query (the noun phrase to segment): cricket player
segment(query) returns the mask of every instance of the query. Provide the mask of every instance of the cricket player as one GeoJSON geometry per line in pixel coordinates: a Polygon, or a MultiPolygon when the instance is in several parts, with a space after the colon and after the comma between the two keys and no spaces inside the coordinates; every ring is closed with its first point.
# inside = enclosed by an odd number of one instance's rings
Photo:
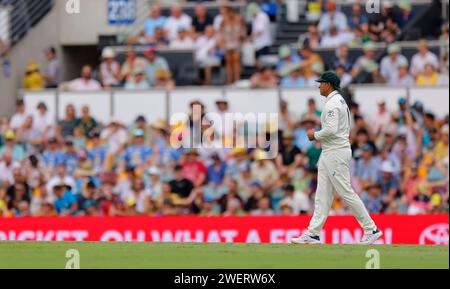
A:
{"type": "Polygon", "coordinates": [[[372,244],[383,235],[369,215],[362,201],[352,188],[350,178],[350,163],[352,158],[352,154],[349,137],[351,122],[351,115],[348,107],[340,92],[340,78],[333,72],[327,71],[316,81],[320,83],[319,89],[321,95],[326,97],[326,104],[321,117],[322,129],[317,132],[313,130],[308,131],[308,138],[312,141],[321,141],[322,153],[318,165],[318,184],[315,199],[315,210],[307,231],[301,237],[292,239],[290,243],[299,244],[320,244],[320,232],[329,214],[332,204],[335,190],[346,203],[361,226],[364,230],[364,235],[359,244],[372,244]]]}

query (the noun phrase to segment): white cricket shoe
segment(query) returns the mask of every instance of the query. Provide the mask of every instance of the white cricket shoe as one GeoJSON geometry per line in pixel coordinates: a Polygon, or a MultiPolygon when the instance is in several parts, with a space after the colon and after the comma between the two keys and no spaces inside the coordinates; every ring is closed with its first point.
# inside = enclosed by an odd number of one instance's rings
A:
{"type": "Polygon", "coordinates": [[[318,236],[314,236],[307,234],[309,233],[304,233],[303,235],[297,238],[292,238],[291,241],[292,244],[321,244],[320,237],[318,236]]]}
{"type": "Polygon", "coordinates": [[[383,236],[383,234],[377,227],[377,229],[370,233],[365,233],[362,239],[359,243],[359,244],[364,245],[370,245],[374,243],[376,241],[383,236]]]}

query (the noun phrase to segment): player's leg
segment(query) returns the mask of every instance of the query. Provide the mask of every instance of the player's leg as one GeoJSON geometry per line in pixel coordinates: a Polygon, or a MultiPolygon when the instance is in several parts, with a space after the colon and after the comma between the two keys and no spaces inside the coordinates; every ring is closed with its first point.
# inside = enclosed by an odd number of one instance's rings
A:
{"type": "Polygon", "coordinates": [[[322,160],[324,158],[321,156],[319,161],[318,172],[318,183],[315,198],[315,206],[314,213],[309,225],[307,233],[303,234],[301,237],[292,239],[291,242],[299,244],[310,243],[320,243],[320,238],[319,238],[321,230],[327,218],[332,205],[333,197],[333,193],[334,189],[328,177],[328,173],[326,169],[325,165],[322,160]]]}
{"type": "Polygon", "coordinates": [[[366,242],[372,243],[381,237],[382,233],[378,229],[358,195],[356,194],[351,185],[350,172],[351,150],[337,150],[325,160],[331,182],[340,196],[346,203],[361,226],[364,230],[365,237],[364,235],[363,241],[367,238],[366,242]]]}

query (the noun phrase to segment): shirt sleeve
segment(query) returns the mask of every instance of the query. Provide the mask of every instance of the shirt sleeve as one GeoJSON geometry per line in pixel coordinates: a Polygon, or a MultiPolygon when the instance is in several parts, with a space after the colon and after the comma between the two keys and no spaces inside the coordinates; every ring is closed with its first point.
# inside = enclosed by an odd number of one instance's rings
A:
{"type": "Polygon", "coordinates": [[[321,140],[333,135],[337,133],[338,129],[339,115],[339,110],[336,106],[335,108],[331,108],[324,112],[325,114],[326,112],[324,123],[322,123],[322,129],[314,134],[315,138],[320,141],[321,140]]]}

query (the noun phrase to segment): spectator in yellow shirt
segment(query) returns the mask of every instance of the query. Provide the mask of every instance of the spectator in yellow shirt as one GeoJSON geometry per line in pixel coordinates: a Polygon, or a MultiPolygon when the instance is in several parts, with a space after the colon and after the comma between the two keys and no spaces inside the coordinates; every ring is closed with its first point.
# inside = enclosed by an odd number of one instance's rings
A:
{"type": "Polygon", "coordinates": [[[416,84],[420,86],[426,86],[437,85],[439,81],[439,74],[433,64],[429,63],[427,63],[424,68],[424,71],[418,75],[416,80],[416,84]]]}
{"type": "Polygon", "coordinates": [[[35,61],[30,61],[27,66],[25,74],[23,80],[23,88],[29,90],[41,90],[44,88],[45,84],[45,80],[40,70],[39,64],[35,61]]]}
{"type": "Polygon", "coordinates": [[[442,129],[441,133],[441,137],[440,141],[436,144],[436,146],[434,150],[434,156],[436,160],[440,160],[448,156],[449,154],[449,131],[448,127],[446,127],[442,129]]]}

